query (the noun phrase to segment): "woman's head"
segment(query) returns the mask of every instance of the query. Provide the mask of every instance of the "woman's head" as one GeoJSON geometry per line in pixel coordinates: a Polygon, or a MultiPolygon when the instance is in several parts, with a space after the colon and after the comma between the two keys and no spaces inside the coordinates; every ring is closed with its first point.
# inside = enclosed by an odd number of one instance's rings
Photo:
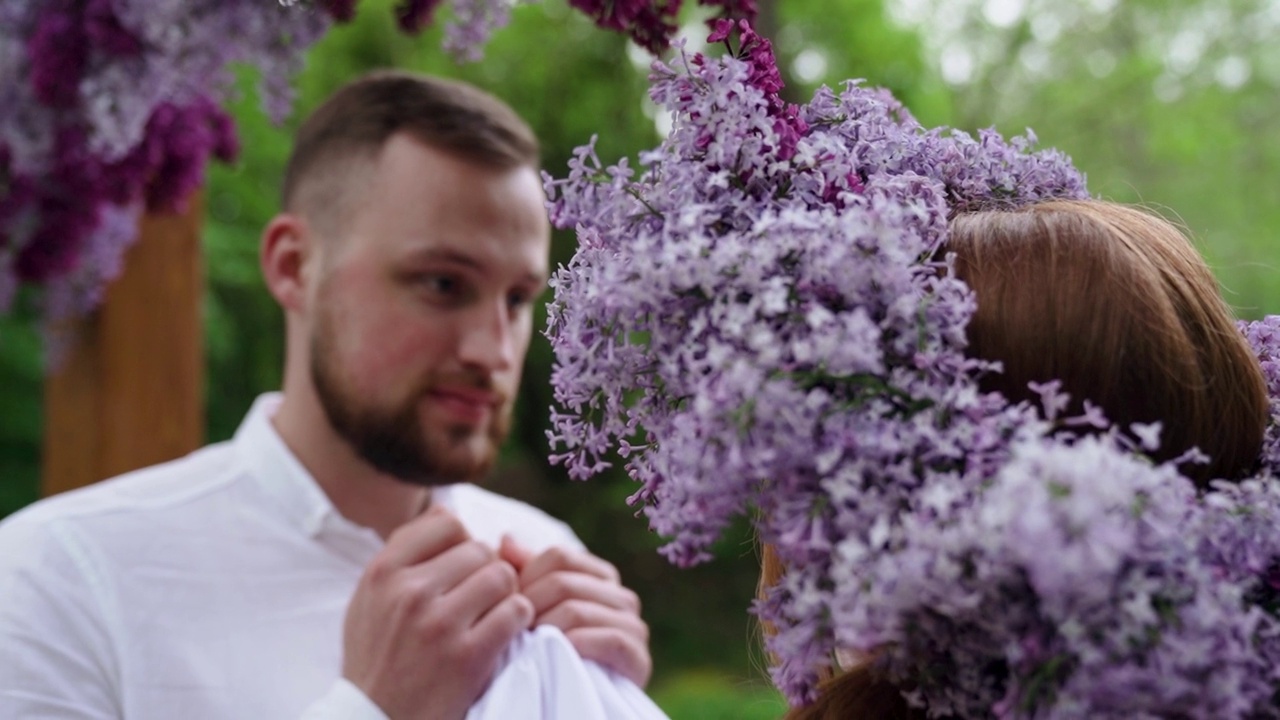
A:
{"type": "MultiPolygon", "coordinates": [[[[1097,404],[1116,425],[1161,422],[1163,443],[1157,459],[1171,459],[1196,446],[1211,457],[1209,465],[1187,464],[1181,469],[1202,484],[1212,478],[1241,478],[1256,466],[1266,425],[1268,398],[1258,363],[1234,321],[1207,266],[1184,234],[1164,220],[1134,208],[1097,201],[1048,201],[1017,209],[963,213],[952,219],[948,250],[955,253],[957,274],[974,290],[978,306],[968,328],[969,355],[1001,362],[1005,371],[984,377],[985,390],[999,391],[1012,400],[1036,399],[1028,383],[1061,380],[1079,413],[1084,400],[1097,404]]],[[[817,703],[790,711],[787,720],[812,720],[858,717],[925,718],[925,711],[907,706],[901,692],[865,664],[823,681],[817,703]]],[[[764,546],[760,592],[776,584],[786,570],[772,547],[764,546]]]]}
{"type": "Polygon", "coordinates": [[[1157,459],[1167,460],[1197,446],[1212,458],[1208,465],[1185,464],[1183,471],[1198,481],[1241,477],[1253,468],[1261,445],[1267,413],[1266,388],[1257,362],[1238,329],[1207,266],[1183,234],[1166,221],[1135,208],[1097,201],[1050,201],[1015,209],[961,214],[952,221],[949,247],[956,255],[958,275],[974,289],[979,306],[968,329],[971,355],[1001,361],[1005,372],[985,377],[986,389],[997,390],[1014,401],[1032,397],[1027,383],[1059,379],[1078,407],[1084,398],[1100,406],[1116,425],[1161,422],[1162,446],[1157,459]]]}

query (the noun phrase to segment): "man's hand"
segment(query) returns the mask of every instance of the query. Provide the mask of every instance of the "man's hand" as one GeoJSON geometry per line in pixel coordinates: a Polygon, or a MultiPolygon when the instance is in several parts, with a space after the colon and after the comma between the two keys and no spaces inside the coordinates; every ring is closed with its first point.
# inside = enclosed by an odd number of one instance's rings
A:
{"type": "Polygon", "coordinates": [[[433,508],[394,532],[381,552],[368,564],[348,608],[344,628],[343,676],[359,688],[393,720],[457,720],[463,717],[491,679],[499,656],[517,634],[528,627],[535,615],[532,602],[518,591],[517,572],[489,548],[470,538],[458,519],[444,509],[433,508]]]}
{"type": "Polygon", "coordinates": [[[640,603],[636,593],[621,585],[619,573],[613,565],[584,551],[555,547],[536,556],[507,537],[503,537],[499,555],[519,571],[520,592],[532,602],[536,614],[533,625],[552,624],[562,630],[581,656],[606,666],[644,688],[653,668],[648,647],[649,628],[639,615],[640,603]]]}

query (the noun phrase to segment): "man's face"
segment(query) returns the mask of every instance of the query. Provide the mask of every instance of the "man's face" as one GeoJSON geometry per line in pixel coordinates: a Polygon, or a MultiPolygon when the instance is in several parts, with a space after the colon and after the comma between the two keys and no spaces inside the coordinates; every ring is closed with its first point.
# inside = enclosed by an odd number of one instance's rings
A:
{"type": "Polygon", "coordinates": [[[487,472],[507,431],[532,328],[532,304],[545,286],[550,236],[538,174],[532,167],[496,171],[459,159],[403,135],[392,136],[376,159],[366,188],[356,188],[351,212],[335,236],[322,240],[318,275],[312,294],[310,366],[313,383],[332,427],[374,468],[408,482],[434,484],[475,479],[487,472]]]}

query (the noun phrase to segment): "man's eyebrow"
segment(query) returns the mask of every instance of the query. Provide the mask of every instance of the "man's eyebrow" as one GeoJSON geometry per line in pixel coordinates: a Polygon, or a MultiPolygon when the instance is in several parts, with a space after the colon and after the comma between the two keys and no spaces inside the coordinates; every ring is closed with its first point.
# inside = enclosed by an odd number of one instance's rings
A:
{"type": "Polygon", "coordinates": [[[439,261],[455,263],[479,270],[484,268],[484,263],[472,256],[452,249],[444,248],[421,248],[408,253],[406,258],[416,261],[439,261]]]}
{"type": "MultiPolygon", "coordinates": [[[[421,248],[408,253],[407,258],[412,261],[429,261],[455,263],[478,271],[486,269],[486,264],[481,260],[471,255],[450,248],[421,248]]],[[[522,280],[537,287],[544,288],[549,282],[549,272],[545,270],[527,272],[522,276],[522,280]]]]}

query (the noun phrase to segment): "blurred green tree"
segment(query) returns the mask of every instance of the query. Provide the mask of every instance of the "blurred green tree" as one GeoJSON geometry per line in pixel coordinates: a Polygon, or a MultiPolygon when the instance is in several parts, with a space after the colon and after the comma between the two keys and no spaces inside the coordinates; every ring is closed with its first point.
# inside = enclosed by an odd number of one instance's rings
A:
{"type": "Polygon", "coordinates": [[[1280,311],[1280,203],[1280,139],[1273,122],[1280,99],[1280,6],[1270,0],[1090,0],[1070,4],[1045,0],[905,0],[893,5],[896,21],[922,29],[930,58],[955,92],[954,125],[967,128],[995,125],[1007,133],[1033,127],[1045,143],[1066,150],[1089,175],[1091,193],[1113,200],[1140,203],[1184,223],[1212,265],[1237,311],[1246,319],[1280,311]]]}

